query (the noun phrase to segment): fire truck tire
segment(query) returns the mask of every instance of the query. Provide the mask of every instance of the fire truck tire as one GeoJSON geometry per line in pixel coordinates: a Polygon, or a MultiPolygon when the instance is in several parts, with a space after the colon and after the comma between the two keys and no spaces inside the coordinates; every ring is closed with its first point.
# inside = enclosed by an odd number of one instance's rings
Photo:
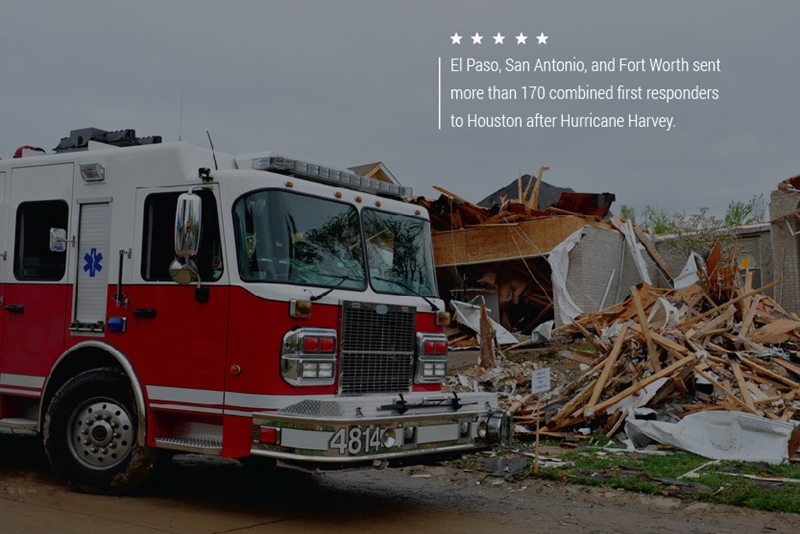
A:
{"type": "Polygon", "coordinates": [[[143,483],[153,469],[157,455],[155,449],[137,444],[138,416],[129,379],[115,369],[103,368],[86,371],[72,378],[57,391],[48,407],[43,424],[44,447],[52,468],[59,477],[77,490],[89,493],[118,494],[129,492],[143,483]]]}

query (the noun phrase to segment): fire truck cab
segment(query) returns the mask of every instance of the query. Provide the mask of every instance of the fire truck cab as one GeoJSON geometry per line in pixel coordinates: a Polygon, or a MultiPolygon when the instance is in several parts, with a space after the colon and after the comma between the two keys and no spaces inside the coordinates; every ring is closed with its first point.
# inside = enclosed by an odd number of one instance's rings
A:
{"type": "Polygon", "coordinates": [[[257,455],[304,467],[348,467],[479,449],[510,432],[494,393],[442,394],[448,344],[441,327],[449,318],[437,293],[427,212],[401,200],[411,191],[341,170],[269,153],[227,155],[182,143],[161,143],[160,137],[137,137],[132,130],[110,132],[88,127],[62,139],[53,155],[26,146],[0,164],[0,426],[40,432],[52,469],[71,486],[84,491],[119,494],[139,486],[151,471],[159,449],[239,458],[257,455]]]}

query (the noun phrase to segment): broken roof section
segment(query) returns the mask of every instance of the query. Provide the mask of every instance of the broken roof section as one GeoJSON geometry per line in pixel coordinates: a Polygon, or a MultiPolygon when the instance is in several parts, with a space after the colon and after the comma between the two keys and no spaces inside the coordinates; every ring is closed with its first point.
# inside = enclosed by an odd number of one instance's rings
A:
{"type": "Polygon", "coordinates": [[[522,175],[476,204],[442,188],[434,186],[442,195],[436,199],[416,198],[413,202],[426,208],[430,214],[434,255],[441,294],[448,300],[452,298],[464,301],[482,297],[492,312],[492,318],[511,331],[527,334],[540,324],[555,318],[558,324],[567,323],[573,316],[619,301],[623,290],[643,280],[655,280],[657,275],[655,268],[633,231],[622,229],[623,222],[613,218],[609,208],[616,197],[609,193],[582,193],[548,184],[540,178],[547,167],[541,167],[538,176],[522,175]],[[553,266],[554,252],[562,249],[557,266],[553,266]]]}
{"type": "Polygon", "coordinates": [[[611,230],[613,226],[604,221],[615,198],[613,194],[577,193],[570,189],[553,186],[541,180],[541,171],[539,179],[526,174],[488,196],[479,203],[474,204],[442,188],[433,187],[443,193],[436,201],[419,197],[414,202],[428,209],[432,222],[434,254],[438,267],[473,264],[544,256],[573,233],[588,224],[599,228],[611,230]]]}

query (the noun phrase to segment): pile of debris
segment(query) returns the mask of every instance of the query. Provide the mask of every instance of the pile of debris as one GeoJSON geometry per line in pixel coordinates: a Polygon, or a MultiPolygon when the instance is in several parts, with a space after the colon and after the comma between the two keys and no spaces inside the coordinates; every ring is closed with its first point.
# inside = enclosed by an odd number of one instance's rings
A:
{"type": "Polygon", "coordinates": [[[796,350],[800,349],[800,317],[788,314],[773,300],[761,293],[775,284],[752,290],[750,275],[743,286],[739,285],[738,266],[733,252],[726,265],[721,262],[718,245],[709,259],[701,281],[679,290],[657,289],[644,285],[632,288],[630,298],[606,310],[583,315],[561,329],[562,334],[583,337],[599,352],[596,361],[560,392],[561,399],[569,399],[545,424],[551,432],[586,425],[600,427],[611,437],[634,407],[660,408],[670,403],[670,410],[679,418],[706,410],[740,411],[789,422],[800,408],[800,368],[796,350]]]}
{"type": "MultiPolygon", "coordinates": [[[[556,379],[556,388],[543,396],[522,395],[516,387],[517,401],[508,398],[507,409],[513,415],[517,436],[535,435],[537,401],[542,403],[539,423],[543,434],[564,436],[572,432],[595,433],[600,431],[609,437],[615,436],[625,425],[629,438],[633,429],[627,427],[644,413],[660,421],[681,422],[694,415],[721,417],[706,412],[741,412],[754,419],[772,421],[784,437],[794,435],[789,445],[789,458],[797,451],[798,437],[793,419],[800,419],[800,316],[788,313],[764,292],[779,281],[753,290],[751,273],[741,283],[734,251],[724,263],[717,245],[696,282],[681,289],[659,289],[643,284],[630,288],[630,298],[605,310],[584,314],[556,331],[562,342],[572,344],[584,339],[595,350],[581,353],[584,369],[571,380],[556,379]]],[[[509,369],[521,381],[530,381],[530,369],[509,369]]],[[[509,383],[508,377],[497,380],[504,385],[509,383]]]]}

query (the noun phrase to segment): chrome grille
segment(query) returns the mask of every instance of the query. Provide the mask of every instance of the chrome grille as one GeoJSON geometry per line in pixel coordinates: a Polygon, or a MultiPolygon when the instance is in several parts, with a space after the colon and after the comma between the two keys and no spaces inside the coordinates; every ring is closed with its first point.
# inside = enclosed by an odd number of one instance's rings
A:
{"type": "Polygon", "coordinates": [[[347,394],[399,392],[409,391],[411,387],[415,336],[415,323],[416,311],[415,307],[353,302],[344,302],[341,343],[340,393],[347,394]]]}

